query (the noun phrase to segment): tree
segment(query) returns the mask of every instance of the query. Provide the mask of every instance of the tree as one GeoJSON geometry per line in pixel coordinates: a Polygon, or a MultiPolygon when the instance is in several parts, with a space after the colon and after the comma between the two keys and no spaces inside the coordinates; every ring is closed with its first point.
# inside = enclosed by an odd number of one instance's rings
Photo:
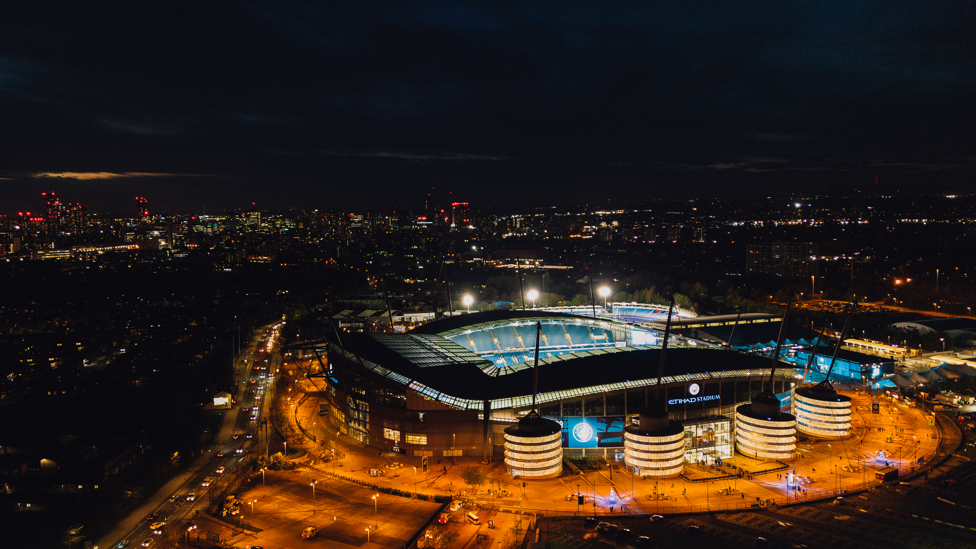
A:
{"type": "Polygon", "coordinates": [[[496,491],[499,490],[503,487],[508,486],[508,478],[507,474],[496,471],[493,471],[489,479],[491,485],[496,491]]]}
{"type": "Polygon", "coordinates": [[[433,526],[430,526],[425,533],[424,542],[425,549],[445,549],[448,547],[452,546],[453,541],[457,538],[458,534],[457,533],[445,530],[441,530],[433,526]]]}
{"type": "Polygon", "coordinates": [[[484,485],[487,479],[486,473],[480,467],[472,466],[468,466],[463,469],[461,475],[463,481],[474,490],[475,495],[480,487],[480,486],[484,485]]]}

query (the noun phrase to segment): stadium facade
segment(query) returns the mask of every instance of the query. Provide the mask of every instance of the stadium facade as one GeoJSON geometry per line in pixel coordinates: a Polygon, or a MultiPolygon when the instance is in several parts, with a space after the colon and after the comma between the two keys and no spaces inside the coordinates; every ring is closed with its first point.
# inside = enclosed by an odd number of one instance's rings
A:
{"type": "MultiPolygon", "coordinates": [[[[556,439],[564,454],[624,459],[625,427],[639,425],[639,414],[653,396],[663,332],[617,320],[547,312],[507,310],[452,317],[421,326],[408,333],[346,333],[327,343],[327,371],[319,374],[327,383],[324,396],[330,422],[343,434],[372,447],[413,456],[429,456],[437,460],[468,456],[494,460],[505,459],[506,432],[532,411],[532,368],[537,322],[542,323],[537,404],[538,415],[561,425],[561,436],[537,440],[540,460],[555,448],[556,439]]],[[[763,379],[770,377],[770,359],[726,350],[701,341],[671,335],[662,385],[669,416],[683,424],[683,459],[708,463],[733,456],[736,408],[762,390],[763,379]]],[[[787,367],[777,371],[771,387],[786,410],[797,371],[787,367]]]]}

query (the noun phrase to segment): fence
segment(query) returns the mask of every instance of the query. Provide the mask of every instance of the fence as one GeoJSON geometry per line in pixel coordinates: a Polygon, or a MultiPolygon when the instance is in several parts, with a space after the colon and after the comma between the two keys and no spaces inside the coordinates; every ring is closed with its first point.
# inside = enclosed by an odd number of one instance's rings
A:
{"type": "MultiPolygon", "coordinates": [[[[856,485],[837,489],[807,489],[806,494],[792,495],[758,501],[754,498],[735,502],[708,502],[703,505],[677,505],[660,502],[656,505],[622,505],[618,512],[612,512],[606,507],[587,509],[587,505],[581,505],[579,511],[522,508],[522,514],[532,514],[538,517],[556,518],[560,517],[573,518],[592,516],[606,516],[618,514],[643,516],[653,514],[695,514],[699,513],[750,510],[778,505],[785,506],[833,499],[838,496],[847,496],[864,491],[879,484],[876,482],[864,482],[856,485]]],[[[730,499],[735,496],[715,496],[730,499]]]]}

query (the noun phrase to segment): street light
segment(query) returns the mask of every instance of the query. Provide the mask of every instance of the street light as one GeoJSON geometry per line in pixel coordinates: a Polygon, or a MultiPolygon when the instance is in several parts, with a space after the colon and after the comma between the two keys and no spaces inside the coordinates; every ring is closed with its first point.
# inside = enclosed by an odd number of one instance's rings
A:
{"type": "Polygon", "coordinates": [[[315,486],[317,482],[316,480],[309,484],[311,485],[313,494],[313,516],[315,513],[315,486]]]}
{"type": "Polygon", "coordinates": [[[470,305],[474,302],[473,298],[470,294],[466,294],[465,296],[464,294],[462,301],[465,306],[466,306],[467,310],[467,312],[470,312],[470,305]]]}
{"type": "Polygon", "coordinates": [[[536,301],[539,297],[539,293],[536,289],[531,289],[527,294],[528,299],[533,302],[532,308],[535,308],[535,303],[536,301]]]}
{"type": "Polygon", "coordinates": [[[378,527],[378,515],[377,498],[378,494],[372,496],[372,498],[374,502],[374,527],[378,527]]]}
{"type": "Polygon", "coordinates": [[[456,465],[456,434],[452,434],[452,465],[456,465]]]}
{"type": "Polygon", "coordinates": [[[604,297],[605,303],[604,309],[605,308],[606,310],[607,306],[607,299],[611,292],[610,288],[606,286],[602,286],[598,291],[600,296],[604,297]]]}
{"type": "Polygon", "coordinates": [[[367,536],[367,544],[369,544],[370,532],[370,528],[368,527],[366,528],[367,536]]]}
{"type": "Polygon", "coordinates": [[[254,500],[247,503],[251,506],[252,519],[252,523],[253,521],[253,517],[254,511],[253,504],[258,500],[254,500]]]}
{"type": "Polygon", "coordinates": [[[945,342],[944,338],[940,338],[941,343],[942,341],[943,348],[943,352],[945,352],[945,342]]]}

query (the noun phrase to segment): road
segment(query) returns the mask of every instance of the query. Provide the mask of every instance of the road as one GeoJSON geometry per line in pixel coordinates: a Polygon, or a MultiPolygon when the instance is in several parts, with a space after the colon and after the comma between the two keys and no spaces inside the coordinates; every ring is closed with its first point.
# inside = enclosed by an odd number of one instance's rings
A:
{"type": "MultiPolygon", "coordinates": [[[[280,323],[274,323],[257,329],[235,365],[236,380],[239,384],[234,397],[234,404],[227,414],[233,420],[229,425],[227,416],[220,432],[216,437],[217,446],[209,450],[210,457],[194,464],[198,468],[183,475],[186,479],[174,490],[168,485],[150,499],[156,503],[150,506],[148,511],[143,507],[137,512],[146,513],[143,519],[127,529],[122,536],[109,538],[110,545],[100,543],[98,547],[118,547],[124,543],[129,547],[153,547],[160,545],[159,540],[173,535],[172,528],[194,528],[194,524],[185,522],[193,519],[200,509],[205,509],[209,502],[208,493],[211,489],[210,484],[218,484],[223,474],[230,474],[264,436],[260,429],[261,418],[265,410],[264,401],[271,401],[270,394],[265,398],[266,387],[270,386],[279,365],[276,359],[271,359],[280,323]],[[149,527],[164,522],[163,527],[154,530],[149,527]]],[[[132,523],[131,515],[124,523],[132,523]]]]}

